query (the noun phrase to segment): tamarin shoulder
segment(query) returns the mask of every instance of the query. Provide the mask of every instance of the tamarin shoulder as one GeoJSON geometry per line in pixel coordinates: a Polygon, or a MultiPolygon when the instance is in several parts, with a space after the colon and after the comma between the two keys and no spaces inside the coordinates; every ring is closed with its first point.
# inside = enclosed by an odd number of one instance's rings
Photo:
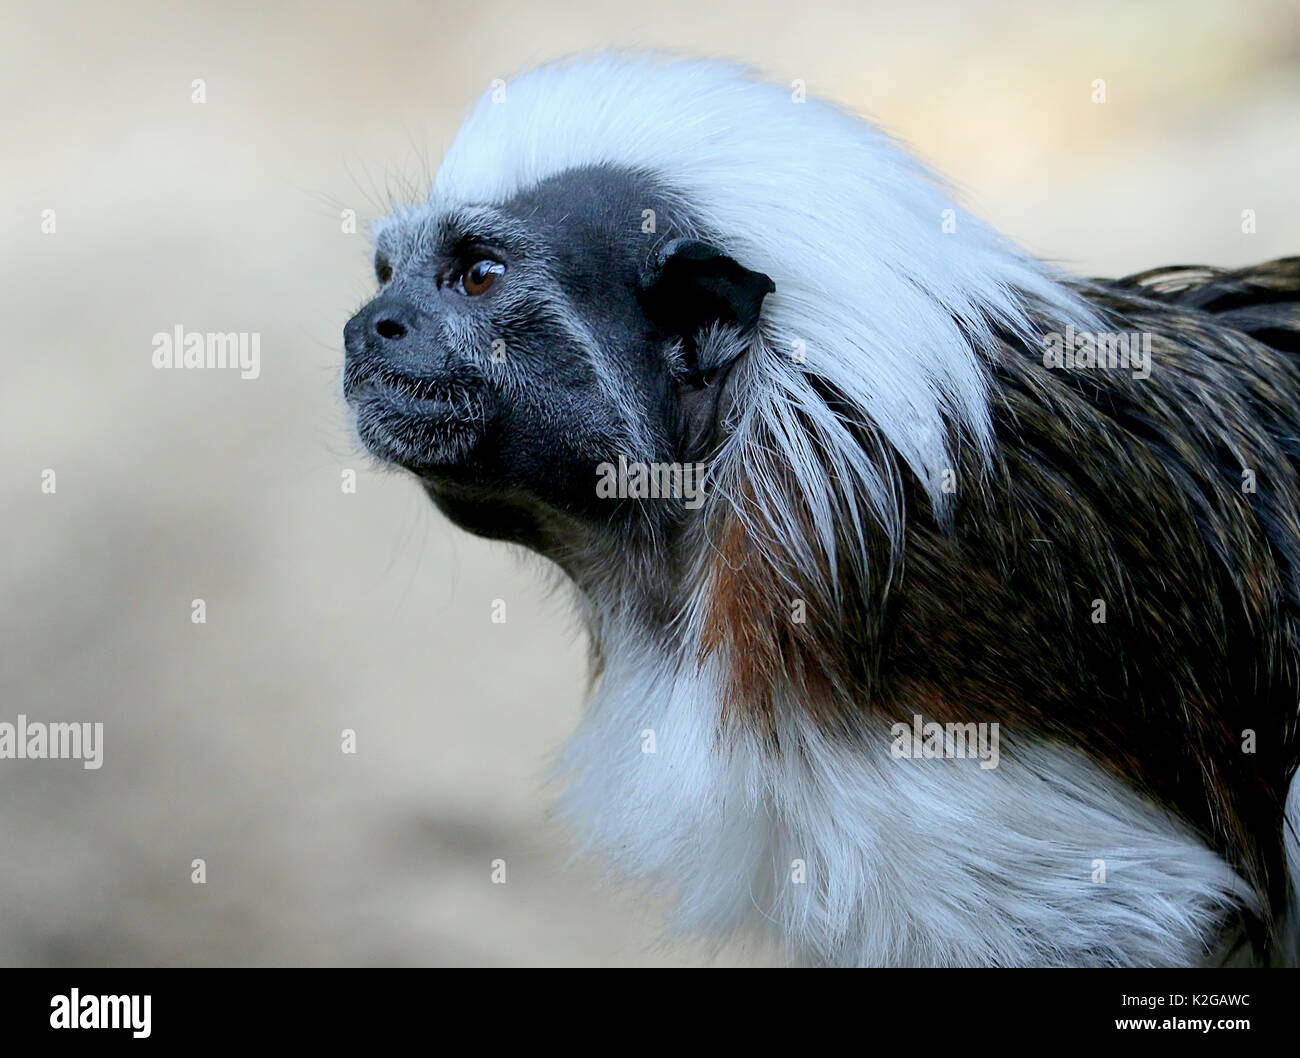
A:
{"type": "Polygon", "coordinates": [[[1286,785],[1300,761],[1297,715],[1300,682],[1300,257],[1235,270],[1181,267],[1079,285],[1100,316],[1092,331],[1045,324],[1040,347],[1004,334],[991,359],[991,406],[996,442],[992,466],[981,466],[972,451],[955,471],[954,511],[947,527],[926,518],[920,501],[911,510],[902,568],[891,595],[882,672],[900,716],[919,699],[937,714],[945,701],[964,716],[996,720],[1079,745],[1197,825],[1209,842],[1277,901],[1285,896],[1281,833],[1286,785]]]}

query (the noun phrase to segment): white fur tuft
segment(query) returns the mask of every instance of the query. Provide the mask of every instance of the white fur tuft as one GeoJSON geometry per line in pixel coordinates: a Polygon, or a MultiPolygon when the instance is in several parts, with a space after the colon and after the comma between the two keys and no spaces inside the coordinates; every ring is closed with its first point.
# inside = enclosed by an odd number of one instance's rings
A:
{"type": "Polygon", "coordinates": [[[683,928],[722,935],[752,924],[769,925],[802,960],[838,965],[1013,966],[1190,965],[1211,957],[1208,944],[1225,904],[1253,905],[1248,886],[1207,846],[1077,752],[1066,747],[1029,743],[1008,748],[996,769],[982,770],[978,761],[894,759],[886,726],[872,744],[852,752],[827,740],[793,708],[784,710],[780,755],[745,735],[722,744],[717,729],[718,672],[693,672],[637,642],[634,634],[611,643],[611,666],[562,762],[571,779],[564,805],[586,847],[607,856],[620,871],[676,896],[683,928]],[[654,753],[645,752],[648,731],[654,733],[654,753]],[[804,864],[805,881],[796,880],[797,860],[804,864]]]}

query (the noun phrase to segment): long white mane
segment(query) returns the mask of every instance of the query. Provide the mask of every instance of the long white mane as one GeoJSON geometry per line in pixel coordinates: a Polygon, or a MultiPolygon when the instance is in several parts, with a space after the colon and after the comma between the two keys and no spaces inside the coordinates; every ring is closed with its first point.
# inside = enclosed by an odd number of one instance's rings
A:
{"type": "Polygon", "coordinates": [[[811,444],[829,461],[839,489],[853,489],[894,535],[902,528],[896,484],[869,464],[806,381],[805,371],[823,378],[874,427],[942,509],[941,472],[955,464],[950,449],[956,435],[987,449],[990,426],[981,348],[995,325],[1026,336],[1028,301],[1074,321],[1087,320],[1088,312],[1044,265],[1022,254],[962,209],[951,194],[880,130],[832,105],[766,82],[731,64],[617,52],[542,66],[484,95],[457,135],[438,172],[431,198],[438,202],[497,202],[566,169],[604,163],[647,172],[683,197],[695,215],[743,265],[772,276],[777,290],[764,304],[760,348],[746,365],[753,394],[732,437],[739,446],[752,434],[743,416],[761,420],[803,482],[817,536],[828,542],[837,511],[820,488],[826,469],[813,472],[811,444]]]}

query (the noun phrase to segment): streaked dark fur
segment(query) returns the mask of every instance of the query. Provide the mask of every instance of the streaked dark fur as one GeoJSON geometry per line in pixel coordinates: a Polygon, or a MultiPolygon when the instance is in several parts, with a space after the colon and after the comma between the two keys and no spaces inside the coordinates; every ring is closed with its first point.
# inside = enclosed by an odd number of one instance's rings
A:
{"type": "MultiPolygon", "coordinates": [[[[938,525],[918,481],[908,482],[905,546],[892,567],[888,541],[880,540],[875,584],[845,584],[832,596],[828,570],[813,583],[792,561],[787,568],[757,568],[738,518],[712,528],[721,551],[709,649],[727,643],[747,659],[728,708],[771,731],[769,689],[784,675],[801,681],[813,714],[851,738],[857,702],[905,721],[917,712],[937,721],[997,721],[1009,743],[1032,734],[1078,747],[1196,828],[1263,896],[1263,913],[1240,920],[1258,961],[1270,960],[1288,889],[1283,842],[1283,803],[1299,756],[1300,667],[1300,257],[1236,271],[1171,267],[1113,282],[1080,284],[1108,330],[1152,332],[1152,375],[1143,381],[1120,369],[1047,369],[1042,352],[1006,337],[990,359],[996,464],[981,471],[967,444],[950,517],[938,525]],[[810,601],[806,626],[788,621],[791,578],[810,601]],[[1095,599],[1106,604],[1105,624],[1092,621],[1095,599]],[[1244,469],[1253,470],[1257,492],[1243,490],[1244,469]],[[1242,752],[1247,730],[1255,732],[1255,753],[1242,752]]],[[[885,458],[866,423],[858,424],[872,458],[885,458]]]]}

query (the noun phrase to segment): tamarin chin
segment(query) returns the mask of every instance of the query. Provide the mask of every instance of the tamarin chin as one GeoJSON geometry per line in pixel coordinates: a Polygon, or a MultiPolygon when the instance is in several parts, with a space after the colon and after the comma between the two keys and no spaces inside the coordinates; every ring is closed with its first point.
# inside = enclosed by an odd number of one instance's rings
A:
{"type": "Polygon", "coordinates": [[[365,447],[408,472],[457,526],[542,554],[571,588],[592,644],[592,699],[562,759],[565,813],[577,837],[621,875],[672,897],[680,926],[713,936],[772,929],[794,959],[811,964],[989,966],[1281,965],[1296,962],[1297,768],[1300,685],[1300,257],[1235,270],[1168,266],[1115,281],[1071,277],[1025,254],[972,216],[896,144],[860,118],[722,63],[620,53],[581,58],[528,71],[476,105],[444,158],[429,196],[375,226],[376,295],[345,326],[344,390],[365,447]]]}

